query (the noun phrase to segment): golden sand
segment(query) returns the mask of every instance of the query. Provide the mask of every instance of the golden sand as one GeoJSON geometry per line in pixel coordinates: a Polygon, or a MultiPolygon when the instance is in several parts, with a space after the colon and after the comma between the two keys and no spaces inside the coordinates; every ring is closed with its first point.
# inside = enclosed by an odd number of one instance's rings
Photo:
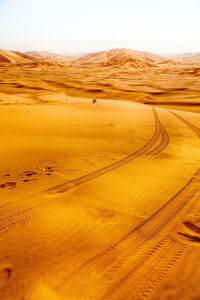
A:
{"type": "MultiPolygon", "coordinates": [[[[172,104],[161,107],[126,101],[102,100],[92,101],[94,95],[102,94],[93,90],[89,97],[85,89],[101,89],[103,85],[98,83],[98,76],[104,76],[98,73],[95,84],[82,76],[80,84],[82,89],[77,88],[77,78],[78,70],[74,67],[74,83],[76,88],[65,87],[72,84],[72,79],[66,79],[72,70],[50,66],[33,68],[27,65],[8,68],[3,66],[1,70],[0,120],[1,136],[0,159],[1,163],[0,174],[0,300],[45,300],[152,299],[199,299],[200,295],[199,283],[200,277],[199,261],[200,229],[200,114],[192,112],[175,110],[172,104]]],[[[120,99],[129,100],[128,92],[121,93],[117,90],[107,91],[108,85],[104,92],[114,98],[114,94],[118,93],[120,99]]],[[[138,73],[138,81],[144,81],[145,76],[140,69],[138,73]]],[[[141,98],[141,89],[148,91],[148,84],[137,90],[141,98]]],[[[192,75],[188,75],[183,84],[188,85],[192,75]]],[[[184,110],[194,110],[194,106],[184,105],[184,110]]],[[[130,84],[124,78],[120,84],[130,84]]],[[[170,84],[176,84],[169,75],[170,84]]],[[[88,78],[93,73],[88,70],[88,78]]],[[[156,74],[157,70],[148,70],[156,74]]],[[[177,97],[181,98],[182,90],[177,97]]],[[[197,90],[194,97],[198,98],[197,90]]]]}

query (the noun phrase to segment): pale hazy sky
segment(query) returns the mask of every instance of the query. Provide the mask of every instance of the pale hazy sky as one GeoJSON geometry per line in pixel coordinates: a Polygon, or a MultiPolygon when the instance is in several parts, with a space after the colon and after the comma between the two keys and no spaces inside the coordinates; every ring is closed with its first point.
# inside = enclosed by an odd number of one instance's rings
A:
{"type": "Polygon", "coordinates": [[[114,48],[127,48],[150,51],[158,53],[200,52],[200,0],[0,0],[0,48],[23,51],[34,50],[46,50],[59,53],[72,52],[88,52],[114,48]]]}

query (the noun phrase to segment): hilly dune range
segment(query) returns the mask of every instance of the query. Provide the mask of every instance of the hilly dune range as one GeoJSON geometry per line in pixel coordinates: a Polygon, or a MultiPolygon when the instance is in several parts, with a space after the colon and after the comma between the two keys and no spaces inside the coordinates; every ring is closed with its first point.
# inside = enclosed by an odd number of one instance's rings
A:
{"type": "Polygon", "coordinates": [[[50,98],[55,99],[57,94],[75,97],[79,96],[88,98],[103,99],[125,100],[154,105],[177,106],[181,108],[195,111],[199,111],[199,97],[200,53],[169,56],[169,55],[162,56],[148,52],[136,51],[128,49],[113,49],[108,51],[104,51],[88,54],[73,55],[68,54],[64,55],[53,54],[48,52],[29,52],[25,54],[15,51],[0,50],[1,84],[1,92],[6,94],[6,97],[13,95],[16,100],[23,101],[27,93],[27,101],[38,102],[49,93],[50,98]],[[24,96],[20,100],[20,93],[24,96]]]}
{"type": "Polygon", "coordinates": [[[146,300],[187,300],[200,299],[200,270],[199,265],[200,243],[200,53],[169,54],[161,55],[128,49],[115,49],[93,53],[59,54],[41,51],[22,52],[0,49],[0,125],[1,131],[0,164],[0,300],[146,300]]]}

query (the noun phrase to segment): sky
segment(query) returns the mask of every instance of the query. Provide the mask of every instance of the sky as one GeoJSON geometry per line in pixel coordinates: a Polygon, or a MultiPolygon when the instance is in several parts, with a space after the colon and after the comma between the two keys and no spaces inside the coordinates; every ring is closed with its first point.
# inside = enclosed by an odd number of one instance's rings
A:
{"type": "Polygon", "coordinates": [[[200,0],[0,0],[0,48],[5,49],[18,50],[23,52],[28,51],[49,51],[57,53],[72,53],[91,52],[111,49],[114,48],[128,48],[136,50],[150,51],[157,53],[165,53],[200,52],[200,0]]]}

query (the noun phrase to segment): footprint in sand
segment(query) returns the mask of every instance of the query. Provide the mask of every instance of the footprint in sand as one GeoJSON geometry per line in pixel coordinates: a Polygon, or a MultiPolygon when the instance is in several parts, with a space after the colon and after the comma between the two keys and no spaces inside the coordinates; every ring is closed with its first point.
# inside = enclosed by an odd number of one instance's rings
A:
{"type": "Polygon", "coordinates": [[[3,290],[3,289],[6,285],[8,281],[10,278],[12,271],[10,266],[0,266],[0,291],[3,290]]]}
{"type": "Polygon", "coordinates": [[[34,175],[37,175],[37,172],[33,171],[25,171],[23,174],[28,177],[30,177],[34,175]]]}
{"type": "Polygon", "coordinates": [[[54,168],[51,166],[45,166],[44,171],[45,169],[45,174],[49,176],[50,176],[53,171],[54,173],[54,168]]]}
{"type": "Polygon", "coordinates": [[[22,172],[24,173],[20,175],[24,182],[28,182],[34,180],[35,178],[36,180],[35,175],[39,174],[37,172],[33,171],[24,171],[26,172],[22,172]]]}
{"type": "Polygon", "coordinates": [[[8,182],[0,184],[0,188],[4,189],[3,188],[11,189],[16,187],[17,183],[15,182],[8,182]]]}
{"type": "Polygon", "coordinates": [[[45,169],[46,171],[53,172],[53,167],[51,166],[46,166],[45,169]]]}
{"type": "Polygon", "coordinates": [[[182,227],[179,233],[177,234],[186,242],[188,242],[193,244],[200,245],[200,216],[198,215],[192,215],[192,214],[188,216],[187,219],[182,222],[182,227]]]}
{"type": "MultiPolygon", "coordinates": [[[[25,171],[21,174],[20,175],[22,179],[24,182],[28,182],[34,180],[38,179],[37,178],[37,175],[41,174],[40,173],[39,171],[39,173],[35,171],[32,171],[28,170],[30,171],[25,171]]],[[[46,173],[44,174],[50,176],[54,171],[54,167],[50,166],[45,166],[43,169],[44,172],[46,173]]],[[[40,168],[36,168],[40,171],[41,171],[40,168]]]]}

